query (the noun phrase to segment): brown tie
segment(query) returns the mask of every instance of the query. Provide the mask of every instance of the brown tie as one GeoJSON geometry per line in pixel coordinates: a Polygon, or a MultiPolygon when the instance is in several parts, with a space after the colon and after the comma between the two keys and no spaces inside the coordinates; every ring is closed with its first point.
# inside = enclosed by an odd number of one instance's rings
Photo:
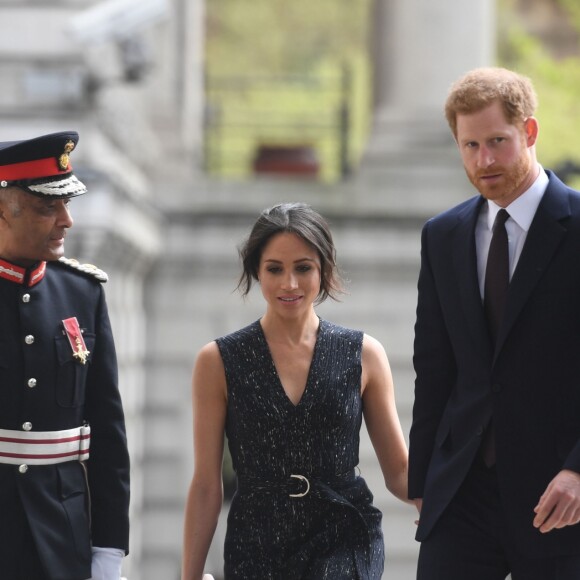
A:
{"type": "MultiPolygon", "coordinates": [[[[494,348],[496,344],[497,336],[503,317],[509,283],[509,263],[508,240],[505,223],[510,216],[505,209],[501,209],[496,217],[493,228],[493,233],[490,245],[486,269],[484,287],[484,309],[491,340],[494,348]]],[[[484,462],[489,467],[495,464],[495,439],[492,418],[486,430],[482,448],[484,462]]]]}

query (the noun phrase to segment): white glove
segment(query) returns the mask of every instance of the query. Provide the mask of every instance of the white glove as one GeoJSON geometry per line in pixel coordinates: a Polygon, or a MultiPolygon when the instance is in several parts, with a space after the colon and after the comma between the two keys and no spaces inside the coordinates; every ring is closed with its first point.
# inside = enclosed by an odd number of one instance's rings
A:
{"type": "Polygon", "coordinates": [[[92,580],[120,580],[121,576],[121,571],[122,561],[125,555],[124,551],[116,548],[112,548],[92,547],[92,559],[91,576],[92,580]]]}
{"type": "Polygon", "coordinates": [[[214,580],[214,577],[210,574],[204,574],[202,580],[214,580]]]}

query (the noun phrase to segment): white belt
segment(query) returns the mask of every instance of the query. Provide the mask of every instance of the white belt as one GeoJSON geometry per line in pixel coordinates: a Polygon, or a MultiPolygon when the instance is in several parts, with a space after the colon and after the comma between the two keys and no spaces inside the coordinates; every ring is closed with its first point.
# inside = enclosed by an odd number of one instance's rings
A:
{"type": "Polygon", "coordinates": [[[0,463],[11,464],[47,465],[71,461],[83,461],[89,458],[90,434],[90,426],[87,425],[71,429],[59,431],[21,431],[0,429],[0,463]]]}

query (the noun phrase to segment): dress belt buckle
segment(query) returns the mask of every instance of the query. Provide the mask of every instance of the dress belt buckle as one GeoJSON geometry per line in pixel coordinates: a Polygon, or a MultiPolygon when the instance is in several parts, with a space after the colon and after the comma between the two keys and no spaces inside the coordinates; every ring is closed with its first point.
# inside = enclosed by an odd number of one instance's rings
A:
{"type": "Polygon", "coordinates": [[[309,481],[305,476],[297,474],[291,474],[290,477],[298,479],[306,483],[306,488],[304,492],[300,493],[293,494],[289,494],[289,497],[292,497],[297,498],[306,496],[309,493],[310,489],[310,485],[309,481]]]}

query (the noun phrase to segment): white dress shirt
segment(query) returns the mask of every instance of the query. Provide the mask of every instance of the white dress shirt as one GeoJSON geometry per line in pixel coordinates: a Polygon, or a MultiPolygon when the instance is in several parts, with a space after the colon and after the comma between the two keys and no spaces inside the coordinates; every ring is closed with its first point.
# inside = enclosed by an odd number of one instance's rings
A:
{"type": "MultiPolygon", "coordinates": [[[[513,201],[506,209],[510,216],[505,225],[508,237],[508,244],[510,271],[510,281],[513,275],[523,248],[528,232],[537,209],[547,187],[549,180],[547,175],[540,165],[539,175],[530,188],[513,201]]],[[[482,206],[475,229],[475,236],[479,287],[481,296],[483,301],[485,274],[494,221],[501,207],[489,199],[482,206]]]]}

